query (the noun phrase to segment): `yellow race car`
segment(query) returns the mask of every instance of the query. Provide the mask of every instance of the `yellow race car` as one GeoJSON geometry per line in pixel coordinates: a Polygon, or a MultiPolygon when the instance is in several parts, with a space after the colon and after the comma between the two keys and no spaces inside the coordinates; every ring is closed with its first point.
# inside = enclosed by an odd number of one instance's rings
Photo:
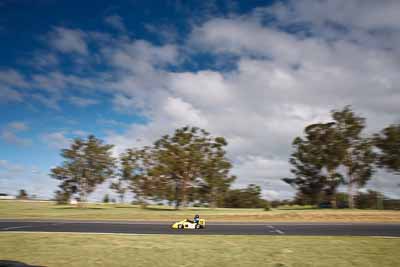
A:
{"type": "Polygon", "coordinates": [[[205,219],[200,219],[198,224],[197,224],[192,221],[188,219],[187,219],[180,221],[173,224],[172,225],[171,227],[174,229],[204,229],[205,227],[205,219]]]}

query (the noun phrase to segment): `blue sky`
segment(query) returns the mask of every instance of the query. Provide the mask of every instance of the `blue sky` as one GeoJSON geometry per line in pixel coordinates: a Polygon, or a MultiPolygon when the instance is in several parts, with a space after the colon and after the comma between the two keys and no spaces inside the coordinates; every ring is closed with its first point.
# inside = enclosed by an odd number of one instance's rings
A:
{"type": "MultiPolygon", "coordinates": [[[[57,182],[48,177],[49,168],[61,163],[60,148],[67,147],[72,138],[93,134],[115,145],[115,155],[130,147],[138,147],[149,144],[162,135],[184,125],[194,125],[206,128],[213,134],[226,136],[229,142],[228,153],[235,165],[234,171],[239,177],[235,186],[243,186],[251,182],[262,185],[266,198],[285,198],[293,195],[293,190],[279,179],[289,174],[288,158],[291,152],[291,140],[309,123],[329,120],[329,111],[351,104],[357,113],[367,118],[368,133],[377,132],[389,123],[399,123],[400,98],[398,73],[400,69],[400,21],[398,1],[338,1],[122,1],[0,1],[0,191],[13,194],[21,187],[42,197],[50,197],[56,188],[57,182]]],[[[378,187],[390,196],[399,197],[398,191],[394,185],[398,177],[380,171],[369,185],[378,187]]],[[[107,184],[91,197],[98,200],[107,190],[107,184]]]]}

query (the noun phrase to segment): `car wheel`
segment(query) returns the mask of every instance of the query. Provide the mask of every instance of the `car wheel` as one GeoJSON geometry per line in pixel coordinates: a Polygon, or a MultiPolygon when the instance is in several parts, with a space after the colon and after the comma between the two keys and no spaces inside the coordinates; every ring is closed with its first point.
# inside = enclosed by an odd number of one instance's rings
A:
{"type": "Polygon", "coordinates": [[[184,229],[184,226],[182,225],[178,225],[178,229],[184,229]]]}

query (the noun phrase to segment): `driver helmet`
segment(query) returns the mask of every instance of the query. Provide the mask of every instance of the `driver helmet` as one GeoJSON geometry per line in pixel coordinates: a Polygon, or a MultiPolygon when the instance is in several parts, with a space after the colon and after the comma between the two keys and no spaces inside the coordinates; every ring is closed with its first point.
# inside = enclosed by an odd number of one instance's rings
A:
{"type": "Polygon", "coordinates": [[[199,215],[196,214],[194,218],[199,218],[199,215]]]}

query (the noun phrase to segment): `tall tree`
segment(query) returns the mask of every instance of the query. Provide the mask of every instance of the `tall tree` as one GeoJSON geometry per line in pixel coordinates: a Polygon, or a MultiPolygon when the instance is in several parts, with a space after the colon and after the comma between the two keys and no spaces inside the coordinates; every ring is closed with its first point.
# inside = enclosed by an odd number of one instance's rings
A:
{"type": "Polygon", "coordinates": [[[269,206],[267,201],[262,198],[262,191],[260,186],[253,184],[249,184],[246,188],[229,190],[225,197],[224,207],[233,208],[265,208],[269,206]]]}
{"type": "Polygon", "coordinates": [[[232,166],[230,162],[226,157],[226,153],[223,147],[227,145],[226,139],[219,137],[214,139],[214,144],[212,144],[211,149],[206,150],[205,159],[202,163],[201,172],[202,179],[199,191],[200,193],[200,198],[204,198],[204,199],[211,207],[215,207],[222,206],[224,201],[225,196],[227,193],[231,184],[237,177],[230,175],[230,170],[232,166]]]}
{"type": "Polygon", "coordinates": [[[334,123],[320,123],[310,125],[305,128],[305,138],[297,137],[293,142],[294,151],[291,156],[290,161],[293,167],[290,171],[294,174],[295,178],[283,178],[284,181],[298,189],[301,194],[310,200],[312,204],[318,204],[324,196],[330,200],[335,206],[334,197],[338,186],[342,180],[342,176],[337,172],[337,168],[340,164],[343,156],[337,148],[337,136],[334,127],[334,123]]]}
{"type": "Polygon", "coordinates": [[[78,139],[77,137],[68,149],[63,149],[61,155],[64,159],[63,165],[51,169],[51,177],[61,181],[60,189],[71,195],[74,194],[78,194],[80,202],[86,201],[88,195],[100,184],[113,175],[115,166],[115,160],[111,154],[112,145],[105,144],[94,136],[90,135],[86,140],[78,139]]]}
{"type": "Polygon", "coordinates": [[[166,200],[171,203],[175,201],[175,207],[185,206],[192,201],[199,200],[207,202],[211,205],[218,205],[222,203],[223,194],[225,193],[235,178],[229,174],[231,166],[224,149],[227,143],[223,137],[212,137],[209,133],[202,129],[195,127],[184,127],[175,130],[173,135],[166,135],[155,142],[153,146],[138,150],[129,149],[125,153],[121,155],[121,175],[122,179],[129,182],[131,189],[139,201],[143,202],[147,199],[156,200],[166,200]]]}
{"type": "Polygon", "coordinates": [[[146,206],[146,198],[155,196],[156,194],[155,190],[158,188],[155,183],[156,183],[152,176],[152,169],[154,166],[154,161],[152,151],[147,147],[141,149],[127,149],[120,157],[121,167],[121,171],[120,176],[122,181],[128,182],[128,187],[135,196],[141,205],[146,206]]]}
{"type": "Polygon", "coordinates": [[[157,164],[153,170],[153,174],[161,180],[164,188],[163,192],[174,198],[176,209],[181,206],[186,206],[189,200],[193,199],[197,188],[202,185],[207,187],[206,194],[208,194],[210,201],[215,202],[218,190],[224,190],[223,188],[233,180],[229,173],[231,166],[229,162],[225,157],[225,153],[223,149],[227,144],[224,138],[220,137],[212,137],[209,133],[202,129],[195,127],[184,127],[176,130],[173,136],[166,135],[154,143],[154,153],[157,164]]]}
{"type": "Polygon", "coordinates": [[[337,134],[337,143],[338,149],[343,156],[343,159],[341,164],[345,170],[345,182],[348,187],[349,207],[354,209],[354,187],[357,187],[365,185],[372,175],[374,171],[373,164],[375,160],[375,154],[373,151],[373,144],[371,140],[362,136],[362,131],[365,127],[365,119],[357,115],[351,110],[350,106],[346,106],[345,108],[339,111],[333,111],[332,116],[335,122],[335,127],[337,134]]]}
{"type": "Polygon", "coordinates": [[[18,192],[17,199],[27,199],[28,197],[28,195],[25,189],[20,189],[18,192]]]}
{"type": "Polygon", "coordinates": [[[111,183],[110,188],[111,189],[115,191],[118,195],[120,203],[123,203],[124,201],[125,194],[127,190],[122,179],[118,179],[118,180],[111,183]]]}
{"type": "Polygon", "coordinates": [[[372,149],[372,144],[371,140],[362,136],[362,131],[365,126],[365,119],[355,115],[349,106],[339,111],[332,111],[333,122],[313,124],[305,128],[305,138],[296,137],[293,143],[295,151],[292,155],[290,162],[293,166],[292,172],[296,178],[285,178],[284,181],[292,185],[295,185],[302,194],[310,199],[314,205],[321,200],[322,194],[327,198],[335,205],[334,201],[337,187],[341,183],[347,184],[349,197],[348,201],[351,208],[354,207],[353,195],[355,186],[363,186],[371,177],[374,171],[373,166],[375,155],[372,149]]]}
{"type": "Polygon", "coordinates": [[[378,165],[385,168],[389,171],[393,172],[400,175],[400,124],[395,125],[391,125],[382,130],[379,134],[374,134],[374,145],[378,148],[380,152],[377,157],[378,165]]]}

